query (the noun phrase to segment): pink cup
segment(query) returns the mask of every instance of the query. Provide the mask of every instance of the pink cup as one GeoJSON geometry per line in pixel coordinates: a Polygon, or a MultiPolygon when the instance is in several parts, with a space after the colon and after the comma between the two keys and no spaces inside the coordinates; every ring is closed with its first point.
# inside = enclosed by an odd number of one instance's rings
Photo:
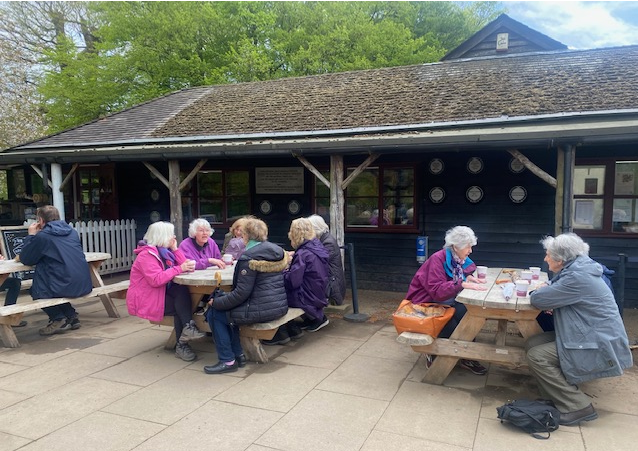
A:
{"type": "Polygon", "coordinates": [[[516,281],[516,295],[519,297],[526,297],[527,295],[528,290],[529,286],[529,282],[526,280],[522,280],[520,279],[516,281]]]}
{"type": "Polygon", "coordinates": [[[530,267],[529,270],[532,271],[532,280],[539,280],[541,268],[539,267],[530,267]]]}
{"type": "Polygon", "coordinates": [[[487,276],[487,271],[488,267],[486,266],[477,266],[477,277],[480,279],[485,279],[487,276]]]}

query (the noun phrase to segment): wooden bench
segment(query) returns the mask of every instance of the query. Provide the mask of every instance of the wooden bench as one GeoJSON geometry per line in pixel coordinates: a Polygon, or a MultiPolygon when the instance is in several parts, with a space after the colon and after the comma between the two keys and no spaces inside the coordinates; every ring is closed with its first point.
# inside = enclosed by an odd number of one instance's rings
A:
{"type": "MultiPolygon", "coordinates": [[[[274,320],[267,322],[240,326],[240,341],[245,354],[248,360],[259,363],[267,363],[269,360],[260,340],[269,340],[273,338],[278,328],[286,323],[303,315],[303,310],[298,308],[289,308],[286,315],[274,320]]],[[[211,332],[211,331],[203,315],[194,315],[193,318],[199,330],[205,332],[211,332]]],[[[166,350],[173,350],[176,344],[176,339],[175,330],[173,330],[165,346],[166,350]]],[[[161,322],[150,322],[154,324],[173,327],[174,323],[173,316],[165,316],[161,322]]]]}
{"type": "Polygon", "coordinates": [[[117,283],[96,287],[90,293],[84,296],[75,298],[60,298],[42,299],[5,306],[0,306],[0,337],[5,347],[16,348],[20,346],[16,336],[11,326],[19,324],[22,318],[24,313],[41,309],[41,308],[63,304],[69,302],[76,304],[94,300],[94,298],[117,293],[117,297],[124,297],[131,281],[125,280],[117,283]]]}

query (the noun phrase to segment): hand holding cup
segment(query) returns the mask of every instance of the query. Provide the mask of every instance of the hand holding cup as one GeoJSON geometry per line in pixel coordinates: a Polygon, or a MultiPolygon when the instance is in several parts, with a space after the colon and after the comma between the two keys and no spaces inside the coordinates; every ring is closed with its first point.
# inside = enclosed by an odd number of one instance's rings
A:
{"type": "Polygon", "coordinates": [[[182,271],[187,272],[191,272],[195,270],[195,266],[196,262],[193,260],[189,260],[191,259],[184,261],[181,265],[182,271]]]}

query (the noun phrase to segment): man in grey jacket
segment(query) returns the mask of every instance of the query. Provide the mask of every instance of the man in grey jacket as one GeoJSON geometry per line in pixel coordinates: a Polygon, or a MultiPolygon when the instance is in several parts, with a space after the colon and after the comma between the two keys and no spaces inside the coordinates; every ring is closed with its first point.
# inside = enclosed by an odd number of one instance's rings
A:
{"type": "Polygon", "coordinates": [[[531,337],[526,344],[528,364],[531,372],[537,379],[541,396],[552,400],[561,413],[560,424],[569,426],[576,425],[583,421],[591,421],[598,417],[589,397],[580,390],[577,384],[594,379],[621,375],[624,369],[633,366],[632,357],[625,328],[612,292],[602,278],[603,268],[589,257],[589,245],[574,233],[566,233],[555,237],[546,237],[541,242],[546,251],[545,260],[554,276],[548,284],[544,284],[531,293],[531,304],[541,310],[553,310],[555,332],[547,332],[531,337]]]}

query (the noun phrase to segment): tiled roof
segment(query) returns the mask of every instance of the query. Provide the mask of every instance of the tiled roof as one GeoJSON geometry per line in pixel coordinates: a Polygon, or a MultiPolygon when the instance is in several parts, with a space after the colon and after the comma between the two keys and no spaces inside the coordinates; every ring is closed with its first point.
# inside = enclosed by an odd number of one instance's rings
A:
{"type": "Polygon", "coordinates": [[[196,88],[178,92],[42,140],[26,147],[56,144],[84,144],[92,142],[109,142],[163,138],[331,130],[344,130],[362,127],[393,126],[532,116],[578,112],[591,112],[638,108],[638,46],[579,51],[568,51],[449,61],[438,63],[314,76],[196,88]]]}

